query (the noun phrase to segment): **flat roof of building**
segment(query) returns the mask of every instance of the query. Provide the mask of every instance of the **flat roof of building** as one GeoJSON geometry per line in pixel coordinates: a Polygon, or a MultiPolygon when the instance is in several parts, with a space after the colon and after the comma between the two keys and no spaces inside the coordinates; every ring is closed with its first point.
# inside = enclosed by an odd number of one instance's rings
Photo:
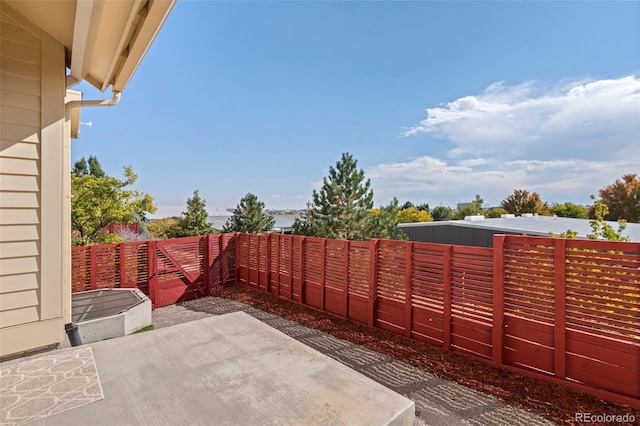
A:
{"type": "MultiPolygon", "coordinates": [[[[532,215],[530,216],[504,217],[498,218],[484,218],[481,216],[473,216],[463,220],[458,220],[414,223],[398,224],[399,228],[407,227],[426,226],[439,226],[448,225],[481,229],[486,229],[514,233],[520,233],[530,235],[547,236],[551,233],[558,235],[569,230],[576,231],[579,238],[587,238],[588,234],[592,233],[590,220],[549,216],[532,215]]],[[[625,229],[620,233],[624,236],[629,237],[630,241],[640,242],[640,223],[627,223],[625,229]]],[[[615,231],[618,231],[618,223],[613,221],[606,221],[604,222],[612,226],[615,231]]]]}

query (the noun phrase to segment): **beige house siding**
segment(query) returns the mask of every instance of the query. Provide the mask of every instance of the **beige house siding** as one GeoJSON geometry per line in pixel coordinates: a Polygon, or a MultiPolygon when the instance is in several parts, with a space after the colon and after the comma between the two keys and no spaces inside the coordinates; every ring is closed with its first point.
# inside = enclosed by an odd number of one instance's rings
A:
{"type": "Polygon", "coordinates": [[[69,304],[65,287],[69,287],[66,266],[59,258],[67,259],[69,251],[66,217],[68,198],[68,145],[65,141],[64,97],[65,91],[64,47],[0,0],[0,357],[19,352],[58,343],[64,338],[64,324],[69,304]]]}

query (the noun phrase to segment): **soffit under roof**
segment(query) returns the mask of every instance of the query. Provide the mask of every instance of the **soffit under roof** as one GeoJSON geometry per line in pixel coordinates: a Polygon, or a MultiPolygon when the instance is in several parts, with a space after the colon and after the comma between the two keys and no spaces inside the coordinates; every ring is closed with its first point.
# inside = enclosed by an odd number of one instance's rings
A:
{"type": "Polygon", "coordinates": [[[65,46],[67,53],[67,65],[70,69],[72,77],[78,80],[86,80],[103,92],[111,84],[116,91],[123,91],[165,20],[176,0],[2,0],[9,6],[65,46]]]}

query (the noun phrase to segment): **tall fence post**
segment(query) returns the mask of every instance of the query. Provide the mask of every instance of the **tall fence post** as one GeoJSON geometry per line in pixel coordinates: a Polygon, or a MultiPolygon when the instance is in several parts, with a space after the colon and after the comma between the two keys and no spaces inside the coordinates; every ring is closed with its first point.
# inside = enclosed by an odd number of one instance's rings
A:
{"type": "Polygon", "coordinates": [[[306,237],[302,236],[303,237],[297,237],[298,239],[299,250],[298,255],[299,269],[300,267],[299,273],[298,292],[299,298],[298,302],[301,304],[304,304],[305,275],[305,243],[306,237]]]}
{"type": "Polygon", "coordinates": [[[404,320],[405,336],[410,338],[412,335],[412,263],[413,243],[408,241],[405,245],[406,250],[405,257],[405,316],[404,320]]]}
{"type": "Polygon", "coordinates": [[[203,278],[205,291],[205,295],[210,295],[212,291],[211,279],[212,273],[211,269],[212,267],[211,263],[210,244],[210,235],[206,235],[202,238],[203,250],[202,264],[203,270],[203,278]]]}
{"type": "Polygon", "coordinates": [[[151,300],[153,310],[157,307],[158,300],[157,299],[157,281],[157,254],[156,249],[157,245],[157,241],[147,241],[147,259],[148,263],[147,267],[148,279],[148,287],[149,297],[151,300]]]}
{"type": "Polygon", "coordinates": [[[344,240],[343,244],[343,284],[344,306],[345,318],[349,318],[349,290],[348,286],[349,282],[349,260],[350,240],[344,240]]]}
{"type": "Polygon", "coordinates": [[[375,314],[376,304],[375,302],[377,294],[377,260],[379,240],[377,239],[371,239],[369,250],[370,251],[369,256],[369,286],[368,309],[368,326],[372,328],[375,324],[375,314]]]}
{"type": "Polygon", "coordinates": [[[272,233],[268,233],[265,237],[266,241],[265,265],[266,279],[265,288],[265,292],[270,293],[271,291],[271,245],[272,233]]]}
{"type": "Polygon", "coordinates": [[[325,308],[325,284],[326,274],[325,270],[326,264],[326,243],[327,239],[323,238],[321,241],[320,267],[320,287],[321,295],[320,293],[321,301],[321,308],[324,312],[325,308]]]}
{"type": "Polygon", "coordinates": [[[228,258],[227,248],[228,240],[224,236],[224,234],[218,234],[218,259],[217,259],[219,267],[218,266],[219,281],[220,279],[219,285],[220,287],[224,286],[227,282],[224,272],[227,268],[229,263],[228,258]]]}
{"type": "Polygon", "coordinates": [[[251,254],[251,234],[246,233],[243,237],[246,237],[246,251],[245,255],[246,273],[246,285],[251,286],[251,260],[250,262],[251,254]]]}
{"type": "MultiPolygon", "coordinates": [[[[255,250],[256,268],[256,288],[261,291],[260,283],[261,285],[260,262],[260,258],[261,250],[260,243],[261,237],[262,236],[258,235],[254,237],[257,241],[255,250]]],[[[252,235],[250,235],[249,238],[251,240],[252,235]]],[[[266,290],[266,285],[265,287],[265,292],[266,290]]],[[[249,256],[247,257],[250,257],[250,253],[249,256]]],[[[249,275],[250,277],[250,272],[249,275]]]]}
{"type": "Polygon", "coordinates": [[[557,378],[566,379],[566,280],[566,240],[563,238],[557,238],[553,240],[554,252],[554,373],[557,378]]]}
{"type": "Polygon", "coordinates": [[[493,295],[492,332],[492,360],[495,365],[502,365],[504,326],[504,255],[505,235],[494,235],[493,240],[493,295]]]}
{"type": "Polygon", "coordinates": [[[289,292],[288,299],[293,301],[293,291],[294,281],[293,274],[294,264],[293,266],[294,260],[294,247],[293,236],[289,234],[288,238],[290,242],[289,262],[290,268],[289,275],[290,279],[289,286],[289,292]]]}
{"type": "Polygon", "coordinates": [[[126,281],[126,252],[125,254],[126,246],[124,242],[123,243],[119,243],[118,247],[119,253],[119,288],[127,288],[126,281]]]}
{"type": "Polygon", "coordinates": [[[451,347],[452,333],[451,329],[452,321],[452,314],[451,316],[452,308],[452,276],[451,272],[452,268],[452,257],[453,245],[448,245],[443,248],[443,350],[448,351],[451,347]]]}
{"type": "Polygon", "coordinates": [[[276,289],[275,294],[280,295],[280,266],[281,248],[282,236],[281,234],[277,234],[276,241],[276,268],[275,266],[276,274],[276,289]]]}
{"type": "Polygon", "coordinates": [[[235,233],[234,256],[234,280],[236,284],[240,284],[240,263],[239,259],[240,245],[240,233],[235,233]]]}
{"type": "Polygon", "coordinates": [[[90,252],[90,263],[91,267],[90,276],[90,290],[96,290],[97,286],[97,258],[96,251],[97,247],[95,245],[91,245],[89,250],[90,252]]]}

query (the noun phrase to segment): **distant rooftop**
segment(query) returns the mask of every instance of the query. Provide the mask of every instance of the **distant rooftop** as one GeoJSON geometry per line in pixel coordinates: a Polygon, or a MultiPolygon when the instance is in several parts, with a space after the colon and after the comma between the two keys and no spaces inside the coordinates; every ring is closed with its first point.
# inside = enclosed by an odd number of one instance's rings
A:
{"type": "MultiPolygon", "coordinates": [[[[586,238],[592,231],[590,224],[591,220],[548,216],[542,216],[530,214],[516,217],[512,215],[506,215],[510,217],[492,218],[484,218],[481,216],[470,216],[464,220],[460,220],[414,223],[400,224],[398,228],[421,226],[434,226],[451,225],[461,227],[477,228],[514,233],[520,233],[535,236],[548,236],[550,232],[558,235],[570,229],[576,232],[578,237],[582,238],[586,238]]],[[[629,237],[630,241],[640,242],[640,223],[627,223],[625,230],[620,234],[629,237]]],[[[618,231],[618,223],[613,221],[606,221],[614,230],[618,231]]]]}

